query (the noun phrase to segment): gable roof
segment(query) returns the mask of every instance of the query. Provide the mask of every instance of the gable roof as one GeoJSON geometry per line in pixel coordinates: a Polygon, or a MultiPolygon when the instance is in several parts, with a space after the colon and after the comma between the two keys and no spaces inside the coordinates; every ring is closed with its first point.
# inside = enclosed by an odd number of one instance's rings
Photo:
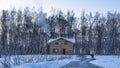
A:
{"type": "Polygon", "coordinates": [[[48,43],[48,44],[60,39],[63,39],[72,43],[75,43],[75,38],[67,38],[59,37],[61,38],[49,39],[47,43],[48,43]]]}

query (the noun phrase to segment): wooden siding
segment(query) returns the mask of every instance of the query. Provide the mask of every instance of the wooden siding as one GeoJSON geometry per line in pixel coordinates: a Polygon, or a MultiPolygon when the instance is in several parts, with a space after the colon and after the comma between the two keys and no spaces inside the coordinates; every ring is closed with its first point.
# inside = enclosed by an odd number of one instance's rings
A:
{"type": "Polygon", "coordinates": [[[49,54],[74,54],[74,43],[72,43],[66,40],[62,39],[59,39],[55,41],[49,44],[48,43],[49,49],[49,54]]]}

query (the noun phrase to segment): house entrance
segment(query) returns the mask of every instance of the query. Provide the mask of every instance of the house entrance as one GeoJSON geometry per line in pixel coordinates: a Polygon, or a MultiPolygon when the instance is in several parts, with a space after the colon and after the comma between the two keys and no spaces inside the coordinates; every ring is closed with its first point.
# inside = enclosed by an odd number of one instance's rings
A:
{"type": "Polygon", "coordinates": [[[63,54],[66,54],[66,49],[63,49],[63,54]]]}

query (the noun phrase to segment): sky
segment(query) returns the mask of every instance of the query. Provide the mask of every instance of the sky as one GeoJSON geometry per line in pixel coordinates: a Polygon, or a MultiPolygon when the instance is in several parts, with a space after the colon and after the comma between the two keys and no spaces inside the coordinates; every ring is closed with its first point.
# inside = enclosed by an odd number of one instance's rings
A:
{"type": "Polygon", "coordinates": [[[81,12],[81,11],[85,10],[87,12],[93,12],[93,13],[97,11],[99,11],[101,13],[106,13],[108,11],[114,12],[115,11],[120,12],[120,0],[0,0],[0,11],[4,9],[9,9],[13,8],[18,9],[22,9],[26,7],[34,8],[39,9],[42,7],[42,8],[45,13],[46,11],[48,15],[50,15],[51,9],[52,8],[54,8],[58,10],[58,9],[61,10],[66,13],[68,10],[74,10],[74,11],[77,17],[78,16],[79,16],[81,12]]]}

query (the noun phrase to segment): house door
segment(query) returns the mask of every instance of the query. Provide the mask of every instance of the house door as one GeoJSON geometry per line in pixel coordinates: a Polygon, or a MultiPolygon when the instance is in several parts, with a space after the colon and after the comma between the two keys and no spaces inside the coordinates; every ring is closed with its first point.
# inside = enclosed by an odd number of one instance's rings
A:
{"type": "Polygon", "coordinates": [[[63,49],[63,54],[66,54],[66,49],[63,49]]]}

